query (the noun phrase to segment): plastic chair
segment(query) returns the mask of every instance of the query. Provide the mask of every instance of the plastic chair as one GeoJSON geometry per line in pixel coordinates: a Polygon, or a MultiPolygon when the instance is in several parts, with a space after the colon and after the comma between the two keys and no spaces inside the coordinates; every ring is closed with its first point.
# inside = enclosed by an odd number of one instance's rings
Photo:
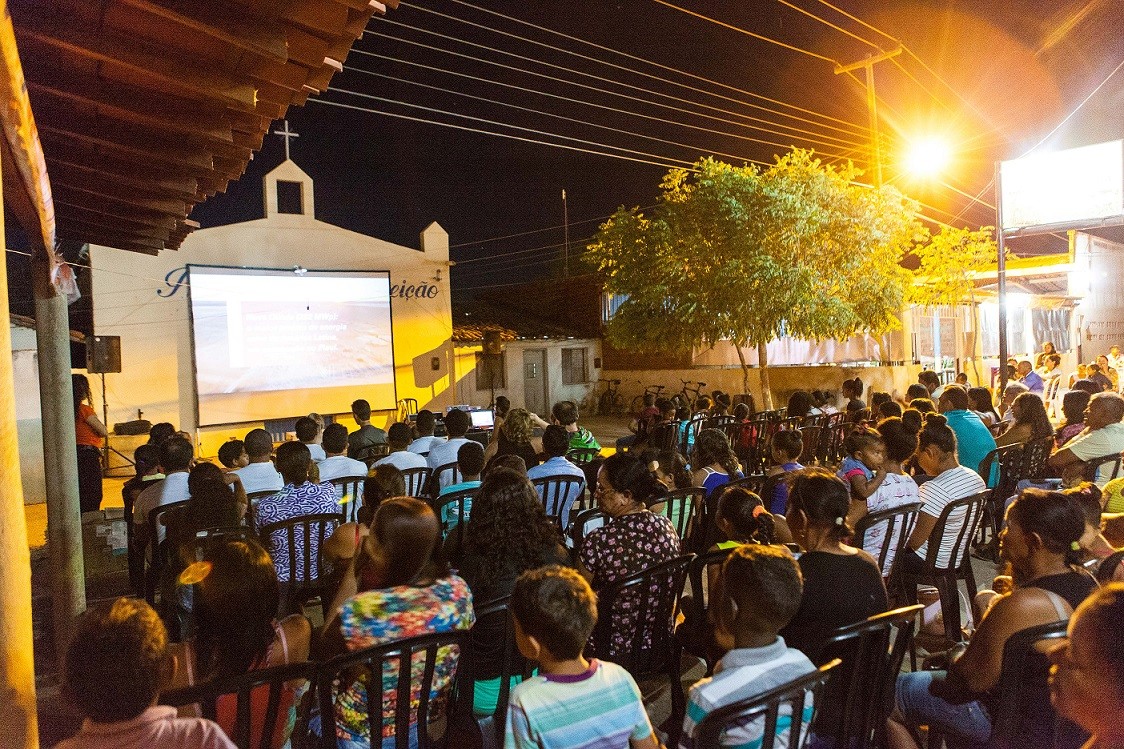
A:
{"type": "Polygon", "coordinates": [[[380,734],[384,717],[393,718],[396,749],[408,749],[412,714],[416,710],[417,742],[420,749],[447,744],[447,741],[436,742],[431,739],[427,727],[444,713],[451,723],[457,707],[449,665],[455,669],[457,657],[469,643],[469,634],[466,630],[429,634],[395,641],[340,655],[322,664],[317,675],[317,689],[321,719],[321,746],[325,749],[337,749],[335,701],[339,693],[366,675],[368,725],[380,734]],[[394,704],[383,705],[382,692],[387,676],[394,680],[396,696],[394,704]],[[416,704],[411,699],[414,675],[420,671],[421,677],[416,704]]]}
{"type": "Polygon", "coordinates": [[[998,465],[998,478],[985,509],[985,517],[981,527],[980,538],[977,545],[977,553],[998,562],[998,537],[1004,521],[1006,499],[1016,494],[1024,463],[1025,447],[1023,442],[994,449],[988,453],[980,463],[978,474],[990,485],[994,466],[998,465]],[[990,538],[982,537],[990,530],[990,538]]]}
{"type": "Polygon", "coordinates": [[[840,662],[837,658],[807,675],[752,698],[738,701],[710,712],[695,729],[695,746],[709,748],[733,744],[758,746],[762,749],[774,749],[778,744],[795,749],[804,746],[824,685],[840,662]],[[739,734],[736,739],[728,735],[736,730],[739,734]],[[793,715],[799,715],[801,720],[791,720],[793,715]],[[787,719],[787,725],[781,721],[782,716],[787,719]],[[760,734],[760,741],[753,740],[760,734]]]}
{"type": "Polygon", "coordinates": [[[155,606],[156,593],[166,566],[170,561],[169,557],[174,551],[166,536],[161,540],[161,528],[168,525],[169,516],[184,510],[191,500],[189,499],[158,506],[149,511],[147,529],[149,537],[147,546],[148,567],[145,573],[145,599],[151,605],[155,606]]]}
{"type": "Polygon", "coordinates": [[[279,492],[272,490],[260,490],[247,493],[247,508],[245,522],[250,528],[256,528],[257,507],[261,500],[267,497],[271,497],[279,492]]]}
{"type": "Polygon", "coordinates": [[[692,542],[694,536],[702,525],[702,511],[704,503],[705,491],[702,487],[691,487],[670,492],[659,502],[650,507],[651,511],[662,514],[671,521],[682,543],[682,548],[696,552],[692,542]]]}
{"type": "Polygon", "coordinates": [[[827,450],[830,444],[829,433],[825,427],[814,425],[800,427],[800,432],[802,437],[803,445],[801,456],[804,465],[816,464],[823,465],[827,463],[827,450]]]}
{"type": "MultiPolygon", "coordinates": [[[[314,682],[318,665],[309,661],[250,671],[245,674],[220,678],[169,692],[160,693],[160,704],[178,707],[198,705],[203,718],[219,721],[220,699],[229,695],[234,700],[233,727],[224,719],[229,739],[240,749],[271,749],[279,743],[278,733],[283,733],[288,717],[288,706],[283,704],[285,693],[293,694],[289,684],[295,681],[314,682]],[[254,697],[262,693],[266,695],[264,704],[254,697]]],[[[294,746],[300,746],[308,723],[308,705],[297,707],[297,724],[291,736],[294,746]]],[[[230,715],[230,706],[222,704],[223,717],[230,715]]]]}
{"type": "Polygon", "coordinates": [[[708,653],[704,638],[699,636],[714,630],[708,618],[710,581],[711,566],[721,565],[737,547],[726,549],[719,549],[701,554],[692,559],[688,567],[688,578],[690,582],[691,596],[682,600],[686,607],[684,622],[676,629],[676,637],[683,650],[705,661],[707,675],[711,674],[716,663],[712,653],[708,653]]]}
{"type": "Polygon", "coordinates": [[[566,458],[577,465],[581,466],[591,463],[600,456],[600,449],[594,448],[572,448],[566,453],[566,458]]]}
{"type": "Polygon", "coordinates": [[[896,680],[903,664],[905,654],[910,651],[917,620],[923,606],[914,605],[876,615],[865,620],[839,629],[826,641],[823,652],[825,659],[839,657],[843,662],[827,685],[820,703],[815,729],[817,736],[834,738],[834,746],[852,749],[877,749],[886,746],[886,721],[894,707],[896,680]]]}
{"type": "Polygon", "coordinates": [[[372,468],[377,461],[389,455],[389,445],[384,442],[379,444],[369,445],[357,452],[355,459],[359,460],[365,464],[368,469],[372,468]]]}
{"type": "Polygon", "coordinates": [[[363,504],[363,489],[367,476],[347,476],[333,479],[329,481],[337,490],[345,522],[358,522],[358,513],[363,504]]]}
{"type": "Polygon", "coordinates": [[[503,742],[512,678],[518,674],[524,679],[529,678],[534,674],[535,664],[523,657],[516,646],[513,620],[509,607],[510,595],[485,603],[476,608],[476,621],[469,633],[470,643],[461,656],[462,676],[460,683],[467,685],[462,701],[470,710],[473,703],[475,681],[479,681],[481,672],[494,673],[497,669],[500,685],[496,706],[492,714],[497,746],[502,746],[503,742]],[[493,667],[484,671],[485,666],[493,667]]]}
{"type": "Polygon", "coordinates": [[[433,501],[432,505],[439,522],[449,564],[455,569],[459,568],[463,560],[466,530],[471,510],[471,504],[480,488],[469,488],[448,493],[433,501]]]}
{"type": "Polygon", "coordinates": [[[572,518],[569,530],[569,535],[573,545],[572,552],[576,559],[579,553],[585,537],[592,531],[604,525],[608,517],[599,509],[595,507],[583,510],[575,514],[572,518]]]}
{"type": "Polygon", "coordinates": [[[885,531],[876,558],[884,579],[888,581],[895,579],[894,572],[897,561],[908,547],[908,542],[923,503],[917,502],[866,515],[856,525],[852,545],[863,549],[866,533],[873,527],[880,524],[885,524],[885,531]]]}
{"type": "Polygon", "coordinates": [[[425,490],[431,475],[431,469],[427,467],[419,467],[400,471],[406,487],[406,495],[417,498],[425,498],[425,490]]]}
{"type": "Polygon", "coordinates": [[[669,726],[681,725],[685,709],[685,696],[682,690],[680,668],[680,651],[674,630],[688,567],[695,555],[688,554],[663,562],[620,579],[598,591],[598,620],[587,647],[597,656],[621,665],[639,682],[648,679],[666,677],[670,680],[672,711],[669,726]],[[619,652],[612,645],[614,634],[622,634],[629,645],[627,651],[619,652]],[[626,627],[625,631],[617,633],[616,627],[626,627]]]}
{"type": "Polygon", "coordinates": [[[578,500],[581,495],[586,483],[584,478],[568,474],[560,474],[533,479],[532,483],[543,504],[546,515],[554,519],[560,530],[564,530],[567,525],[568,518],[572,505],[578,500]]]}
{"type": "Polygon", "coordinates": [[[1091,459],[1085,463],[1083,480],[1095,483],[1102,483],[1117,478],[1120,474],[1122,461],[1124,458],[1123,454],[1117,453],[1091,459]],[[1098,477],[1101,471],[1101,468],[1110,463],[1114,464],[1111,475],[1107,477],[1102,477],[1104,482],[1098,482],[1098,477]]]}
{"type": "Polygon", "coordinates": [[[1022,464],[1019,471],[1020,478],[1033,481],[1040,481],[1046,476],[1047,468],[1047,461],[1054,448],[1054,437],[1051,435],[1032,440],[1025,444],[1022,464]]]}
{"type": "Polygon", "coordinates": [[[428,484],[425,488],[425,494],[433,498],[437,498],[440,494],[442,476],[449,472],[449,479],[446,485],[458,483],[462,480],[462,474],[459,467],[459,463],[455,461],[453,462],[444,464],[432,470],[428,478],[428,484]]]}
{"type": "Polygon", "coordinates": [[[342,520],[342,515],[335,513],[320,513],[295,517],[263,526],[260,531],[260,536],[276,563],[282,549],[289,559],[289,581],[282,584],[283,597],[282,604],[283,611],[294,612],[307,601],[319,595],[325,619],[327,619],[329,575],[322,570],[319,552],[342,520]]]}

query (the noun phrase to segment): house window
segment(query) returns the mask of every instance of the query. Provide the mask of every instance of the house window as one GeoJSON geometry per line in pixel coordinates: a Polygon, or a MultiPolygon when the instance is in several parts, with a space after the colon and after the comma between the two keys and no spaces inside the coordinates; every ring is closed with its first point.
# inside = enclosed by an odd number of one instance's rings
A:
{"type": "Polygon", "coordinates": [[[588,383],[587,348],[563,348],[562,353],[562,384],[567,385],[588,383]]]}
{"type": "Polygon", "coordinates": [[[277,197],[278,213],[285,214],[295,214],[300,215],[304,213],[303,206],[303,186],[300,182],[286,181],[277,181],[277,197]]]}
{"type": "Polygon", "coordinates": [[[476,390],[481,391],[487,391],[503,389],[506,387],[505,370],[505,354],[491,355],[478,352],[476,356],[476,390]]]}

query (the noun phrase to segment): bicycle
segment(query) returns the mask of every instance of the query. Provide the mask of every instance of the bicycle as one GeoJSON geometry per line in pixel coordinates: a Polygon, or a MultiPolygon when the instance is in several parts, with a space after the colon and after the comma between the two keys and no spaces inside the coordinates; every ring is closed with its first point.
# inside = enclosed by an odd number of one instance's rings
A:
{"type": "Polygon", "coordinates": [[[598,383],[606,383],[606,388],[599,397],[598,402],[598,413],[602,415],[614,415],[619,416],[624,414],[624,396],[620,394],[619,387],[622,381],[619,379],[599,379],[598,383]]]}
{"type": "Polygon", "coordinates": [[[645,408],[644,401],[648,395],[654,395],[658,400],[666,386],[662,385],[647,385],[642,395],[638,395],[632,400],[631,405],[630,413],[634,415],[638,414],[645,408]]]}
{"type": "Polygon", "coordinates": [[[689,381],[681,380],[682,386],[681,391],[672,398],[676,403],[677,407],[685,407],[693,412],[695,405],[702,393],[702,389],[706,386],[706,382],[696,381],[689,381]],[[693,382],[695,383],[695,387],[689,387],[693,382]]]}

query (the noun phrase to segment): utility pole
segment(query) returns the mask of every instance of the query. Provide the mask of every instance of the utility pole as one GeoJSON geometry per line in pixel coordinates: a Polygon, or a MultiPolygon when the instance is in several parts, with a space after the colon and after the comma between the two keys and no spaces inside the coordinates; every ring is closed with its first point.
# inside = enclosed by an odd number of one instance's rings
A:
{"type": "Polygon", "coordinates": [[[874,76],[874,64],[888,60],[902,53],[902,46],[895,49],[872,56],[868,56],[863,60],[847,65],[837,64],[834,70],[834,74],[844,74],[861,68],[865,68],[868,112],[872,143],[872,162],[874,169],[874,175],[875,187],[879,188],[883,185],[881,145],[879,122],[874,76]]]}
{"type": "Polygon", "coordinates": [[[567,196],[564,187],[562,190],[562,196],[564,239],[564,278],[569,278],[569,243],[568,220],[568,215],[567,196]]]}

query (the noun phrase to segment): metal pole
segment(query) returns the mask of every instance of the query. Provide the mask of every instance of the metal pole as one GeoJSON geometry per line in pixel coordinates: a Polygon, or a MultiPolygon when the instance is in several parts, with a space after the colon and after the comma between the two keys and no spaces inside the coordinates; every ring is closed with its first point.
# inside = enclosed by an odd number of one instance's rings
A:
{"type": "Polygon", "coordinates": [[[75,619],[86,609],[82,529],[79,496],[75,421],[72,390],[69,327],[66,299],[51,286],[44,253],[36,253],[32,266],[36,288],[35,308],[48,520],[48,546],[51,577],[53,624],[57,652],[64,653],[75,619]]]}
{"type": "Polygon", "coordinates": [[[564,222],[563,226],[564,230],[564,278],[569,278],[569,243],[568,220],[568,209],[566,192],[563,187],[562,192],[563,218],[564,222]]]}
{"type": "MultiPolygon", "coordinates": [[[[38,747],[35,676],[34,671],[30,553],[21,479],[15,407],[15,389],[12,356],[0,356],[0,490],[0,695],[0,742],[7,747],[31,749],[38,747]]],[[[0,264],[0,350],[11,351],[11,341],[6,264],[0,264]]],[[[3,211],[0,211],[0,235],[4,227],[3,211]]]]}
{"type": "Polygon", "coordinates": [[[1008,356],[1007,323],[1007,303],[1005,253],[1005,238],[1003,228],[1001,173],[1001,164],[996,161],[994,177],[997,220],[996,224],[997,234],[997,269],[998,311],[999,373],[999,393],[1001,397],[1007,382],[1007,362],[1008,356]]]}
{"type": "Polygon", "coordinates": [[[866,76],[867,101],[872,143],[872,154],[874,169],[874,182],[876,188],[881,188],[883,184],[881,149],[879,125],[877,110],[877,99],[875,89],[874,70],[873,61],[868,58],[865,68],[866,76]]]}

